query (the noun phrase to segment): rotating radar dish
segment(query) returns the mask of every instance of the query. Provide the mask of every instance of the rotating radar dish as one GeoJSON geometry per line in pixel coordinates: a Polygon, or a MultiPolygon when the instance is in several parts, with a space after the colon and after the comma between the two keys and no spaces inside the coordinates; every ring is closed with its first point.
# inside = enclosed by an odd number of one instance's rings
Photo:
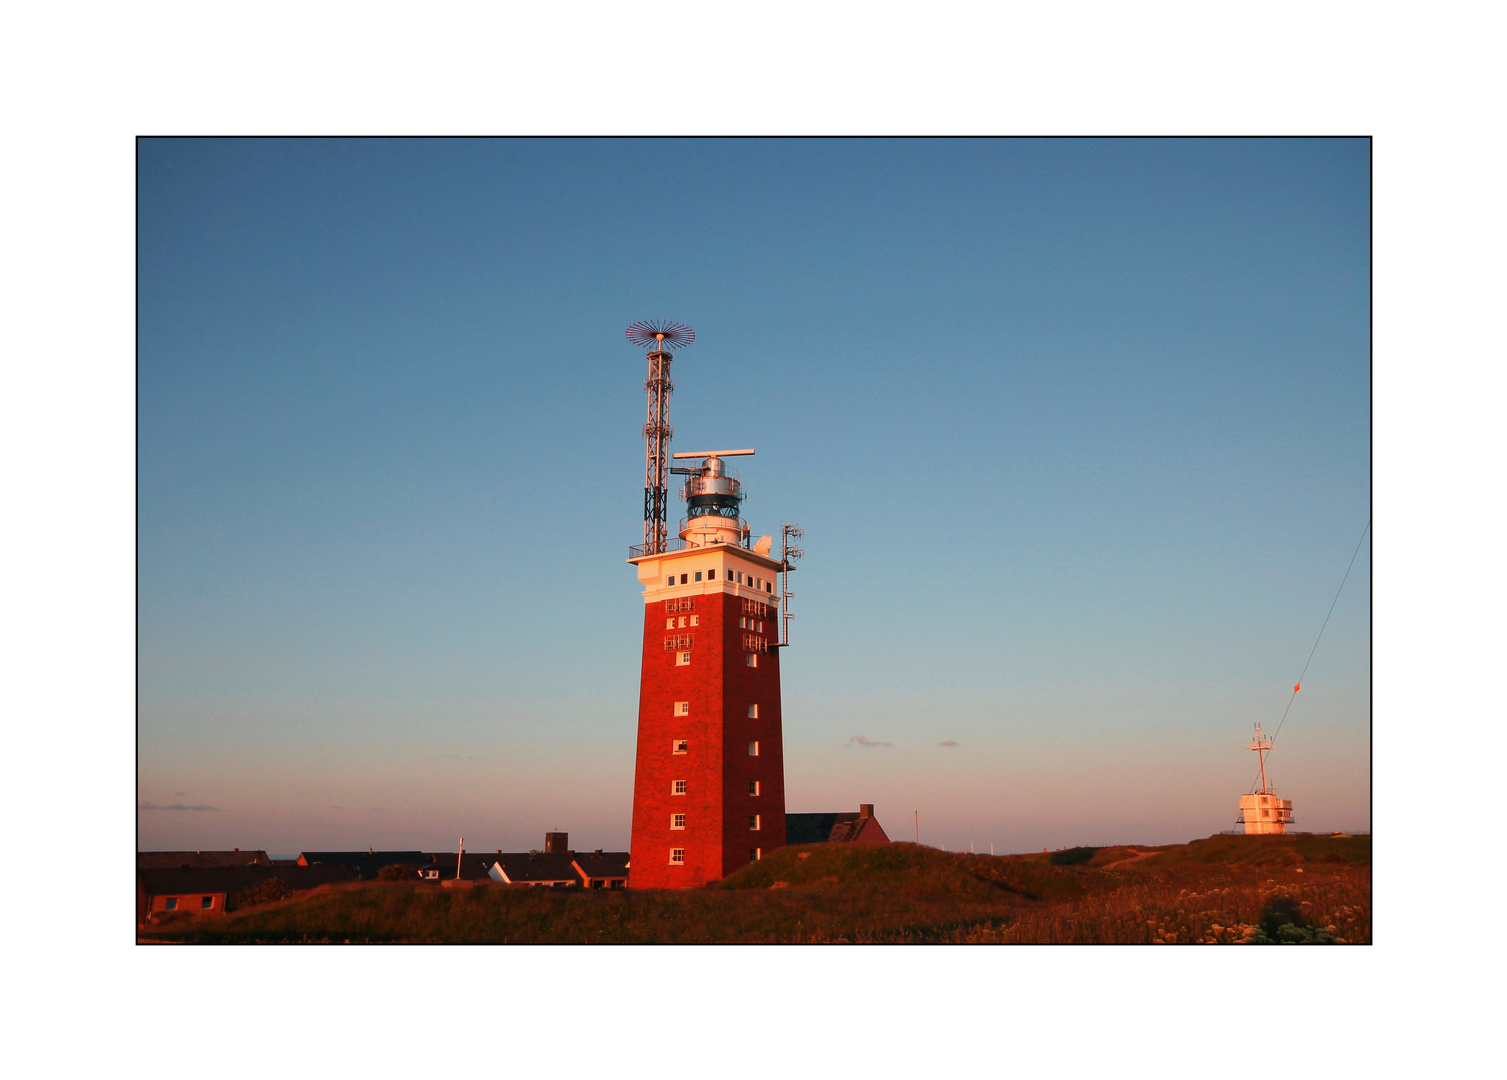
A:
{"type": "Polygon", "coordinates": [[[693,329],[682,323],[670,320],[645,320],[630,325],[626,331],[626,340],[643,347],[663,351],[692,344],[695,339],[695,333],[693,329]]]}

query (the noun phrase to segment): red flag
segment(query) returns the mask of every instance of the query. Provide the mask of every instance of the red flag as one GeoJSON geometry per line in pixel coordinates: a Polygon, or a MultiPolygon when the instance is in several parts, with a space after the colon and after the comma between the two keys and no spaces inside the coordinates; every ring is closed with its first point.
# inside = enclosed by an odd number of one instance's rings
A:
{"type": "Polygon", "coordinates": [[[1300,690],[1301,684],[1295,684],[1294,689],[1294,694],[1300,690]]]}

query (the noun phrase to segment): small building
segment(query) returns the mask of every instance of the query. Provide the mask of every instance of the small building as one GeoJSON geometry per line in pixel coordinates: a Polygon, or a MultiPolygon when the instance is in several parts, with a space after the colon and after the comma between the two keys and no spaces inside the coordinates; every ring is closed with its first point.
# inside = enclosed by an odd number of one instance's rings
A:
{"type": "Polygon", "coordinates": [[[486,875],[498,883],[560,888],[613,889],[626,888],[629,862],[628,852],[605,852],[599,849],[591,853],[578,853],[568,847],[568,832],[551,831],[546,833],[544,850],[521,853],[502,853],[484,857],[490,864],[486,875]]]}
{"type": "Polygon", "coordinates": [[[1273,739],[1263,736],[1260,724],[1255,724],[1255,739],[1248,745],[1248,749],[1257,752],[1260,769],[1258,790],[1240,797],[1236,823],[1243,825],[1245,834],[1285,834],[1287,824],[1293,823],[1293,804],[1291,800],[1278,798],[1267,777],[1264,756],[1273,747],[1273,739]]]}
{"type": "Polygon", "coordinates": [[[584,889],[622,889],[627,887],[630,858],[629,852],[606,852],[598,849],[591,853],[575,853],[572,864],[582,880],[584,889]]]}
{"type": "Polygon", "coordinates": [[[137,870],[137,922],[144,925],[156,917],[168,914],[219,915],[235,910],[247,902],[261,902],[253,898],[274,879],[290,892],[308,891],[321,885],[356,880],[350,869],[341,866],[317,867],[258,865],[247,866],[209,867],[181,867],[137,870]]]}
{"type": "Polygon", "coordinates": [[[581,887],[582,877],[575,867],[573,853],[552,853],[533,851],[525,853],[503,853],[491,857],[492,864],[488,875],[498,883],[560,888],[581,887]]]}
{"type": "Polygon", "coordinates": [[[786,846],[819,843],[890,843],[889,838],[873,815],[873,804],[860,804],[858,812],[818,813],[786,813],[786,846]]]}

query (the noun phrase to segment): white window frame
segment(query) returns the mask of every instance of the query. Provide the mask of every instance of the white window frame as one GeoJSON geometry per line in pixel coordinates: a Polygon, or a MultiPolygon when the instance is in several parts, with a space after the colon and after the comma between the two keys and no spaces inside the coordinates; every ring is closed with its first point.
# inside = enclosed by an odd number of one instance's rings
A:
{"type": "Polygon", "coordinates": [[[695,627],[699,625],[699,615],[693,613],[689,618],[691,627],[695,627]]]}
{"type": "Polygon", "coordinates": [[[759,716],[759,705],[756,703],[749,703],[747,713],[748,718],[753,718],[757,719],[759,716]]]}
{"type": "Polygon", "coordinates": [[[760,745],[758,740],[749,740],[748,749],[749,756],[760,757],[760,745]]]}
{"type": "Polygon", "coordinates": [[[746,666],[753,668],[758,667],[758,654],[753,652],[746,652],[746,666]]]}
{"type": "Polygon", "coordinates": [[[759,846],[751,849],[751,862],[756,862],[761,860],[762,856],[762,850],[759,846]]]}
{"type": "Polygon", "coordinates": [[[672,739],[672,755],[684,755],[688,754],[688,740],[684,739],[672,739]]]}
{"type": "Polygon", "coordinates": [[[670,848],[669,861],[670,865],[684,865],[685,848],[670,848]]]}
{"type": "Polygon", "coordinates": [[[675,629],[675,617],[667,617],[666,622],[666,629],[675,629]]]}
{"type": "Polygon", "coordinates": [[[672,796],[683,796],[687,794],[687,790],[688,784],[686,780],[681,779],[672,781],[672,796]]]}
{"type": "Polygon", "coordinates": [[[679,651],[676,655],[676,666],[689,666],[691,662],[691,652],[687,651],[679,651]]]}
{"type": "Polygon", "coordinates": [[[750,816],[750,822],[749,831],[761,831],[761,815],[755,814],[750,816]]]}
{"type": "Polygon", "coordinates": [[[686,827],[685,823],[686,815],[682,813],[680,814],[672,814],[670,828],[674,831],[683,831],[686,827]],[[679,824],[676,823],[678,818],[679,824]]]}
{"type": "Polygon", "coordinates": [[[674,710],[673,715],[680,716],[688,716],[690,713],[690,705],[689,701],[676,701],[674,704],[674,710]]]}
{"type": "Polygon", "coordinates": [[[749,784],[750,789],[748,794],[752,797],[760,796],[761,792],[760,785],[760,781],[756,780],[751,780],[749,784]]]}

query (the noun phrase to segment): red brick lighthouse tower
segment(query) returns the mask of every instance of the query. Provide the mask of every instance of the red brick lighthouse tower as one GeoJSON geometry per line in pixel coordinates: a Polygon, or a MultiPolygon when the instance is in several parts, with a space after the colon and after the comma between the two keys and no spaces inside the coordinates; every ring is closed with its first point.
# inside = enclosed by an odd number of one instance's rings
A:
{"type": "Polygon", "coordinates": [[[674,454],[686,467],[668,468],[669,347],[693,342],[693,331],[677,323],[641,323],[629,328],[628,339],[649,347],[648,406],[644,544],[629,551],[643,589],[645,612],[629,880],[633,888],[695,887],[722,877],[786,843],[780,683],[781,616],[788,620],[788,588],[777,587],[799,553],[789,546],[800,531],[786,525],[781,556],[771,555],[772,536],[750,544],[750,530],[740,516],[743,485],[726,467],[726,457],[753,455],[753,449],[674,454]],[[687,513],[676,540],[667,538],[668,473],[683,474],[687,513]]]}

